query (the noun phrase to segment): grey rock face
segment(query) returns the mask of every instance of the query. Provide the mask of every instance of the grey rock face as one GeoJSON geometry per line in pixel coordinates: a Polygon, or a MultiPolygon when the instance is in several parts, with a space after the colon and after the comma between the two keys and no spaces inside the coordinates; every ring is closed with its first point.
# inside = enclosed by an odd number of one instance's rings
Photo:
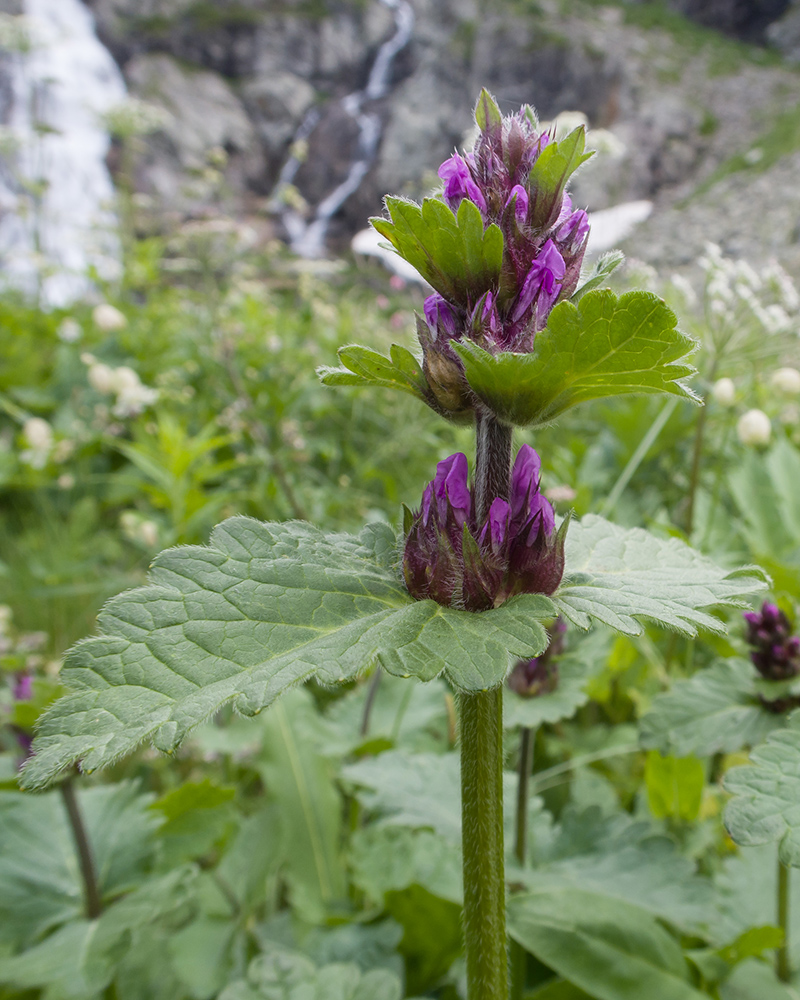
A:
{"type": "Polygon", "coordinates": [[[219,159],[221,149],[226,155],[225,172],[229,187],[242,193],[250,184],[258,184],[263,173],[263,157],[254,126],[235,92],[220,75],[203,70],[189,70],[168,55],[146,54],[133,58],[126,67],[129,84],[138,95],[169,112],[168,122],[159,132],[146,140],[136,166],[138,186],[146,192],[156,195],[164,205],[178,211],[190,212],[202,206],[209,197],[209,186],[217,183],[215,176],[208,173],[214,156],[219,159]]]}

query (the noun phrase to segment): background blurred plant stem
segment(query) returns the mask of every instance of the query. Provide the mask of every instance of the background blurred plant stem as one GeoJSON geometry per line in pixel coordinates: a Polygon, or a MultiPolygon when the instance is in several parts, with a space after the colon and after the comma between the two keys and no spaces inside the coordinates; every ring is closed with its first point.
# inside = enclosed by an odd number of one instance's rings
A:
{"type": "Polygon", "coordinates": [[[790,872],[789,867],[778,860],[777,896],[777,913],[778,925],[784,933],[783,942],[776,954],[776,969],[778,977],[782,982],[789,982],[791,977],[791,970],[789,958],[789,942],[790,872]]]}
{"type": "MultiPolygon", "coordinates": [[[[698,414],[695,433],[692,457],[685,528],[687,538],[691,537],[694,524],[694,517],[696,497],[698,487],[701,468],[707,412],[707,407],[703,404],[698,414]]],[[[715,353],[710,365],[706,381],[708,385],[713,385],[716,375],[718,357],[715,353]]]]}
{"type": "MultiPolygon", "coordinates": [[[[468,1000],[508,1000],[508,961],[505,912],[503,801],[502,685],[490,691],[459,695],[461,760],[463,872],[464,876],[464,928],[467,966],[468,1000]]],[[[493,500],[498,496],[507,499],[509,494],[512,429],[479,412],[476,416],[476,449],[475,478],[476,516],[479,523],[483,521],[493,500]]]]}
{"type": "MultiPolygon", "coordinates": [[[[521,867],[525,867],[527,854],[528,822],[529,780],[533,764],[534,732],[530,727],[522,727],[518,777],[514,853],[521,867]]],[[[527,961],[525,949],[518,942],[511,940],[509,944],[510,956],[511,985],[510,1000],[522,1000],[524,993],[527,961]]]]}
{"type": "Polygon", "coordinates": [[[75,792],[73,778],[69,777],[59,786],[77,851],[84,888],[87,918],[97,919],[102,913],[102,905],[92,852],[75,792]]]}

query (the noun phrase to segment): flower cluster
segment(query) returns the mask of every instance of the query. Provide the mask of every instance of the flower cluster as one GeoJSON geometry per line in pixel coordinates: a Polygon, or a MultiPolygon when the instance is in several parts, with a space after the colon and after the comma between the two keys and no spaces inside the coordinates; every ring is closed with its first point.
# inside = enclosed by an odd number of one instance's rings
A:
{"type": "Polygon", "coordinates": [[[149,406],[155,403],[159,395],[158,390],[143,385],[137,372],[125,365],[115,368],[96,360],[93,355],[87,353],[82,355],[82,360],[89,366],[87,376],[90,386],[103,395],[115,394],[116,401],[112,411],[115,416],[122,418],[136,416],[149,406]]]}
{"type": "Polygon", "coordinates": [[[751,658],[758,671],[765,679],[779,681],[788,680],[800,674],[800,638],[792,634],[791,626],[787,617],[774,603],[764,602],[760,612],[746,612],[744,616],[747,626],[746,642],[753,647],[751,658]]]}
{"type": "Polygon", "coordinates": [[[434,292],[424,303],[424,322],[418,322],[418,334],[423,350],[423,366],[431,388],[444,410],[465,408],[465,388],[461,374],[461,364],[450,343],[468,337],[490,352],[509,351],[521,353],[531,352],[536,334],[544,328],[554,304],[575,292],[589,233],[588,213],[575,209],[564,189],[570,173],[589,154],[583,154],[583,130],[564,141],[575,147],[573,162],[554,183],[548,172],[537,173],[536,165],[545,150],[554,143],[549,132],[540,131],[533,111],[528,106],[503,119],[488,94],[481,95],[477,118],[484,123],[472,152],[450,156],[439,168],[444,200],[455,215],[464,199],[478,207],[485,227],[496,224],[503,234],[503,268],[495,287],[466,289],[458,300],[434,292]]]}
{"type": "Polygon", "coordinates": [[[468,485],[467,457],[458,452],[438,464],[435,478],[424,491],[420,510],[413,515],[407,529],[403,565],[405,580],[410,594],[417,599],[432,599],[441,604],[478,612],[497,606],[517,593],[553,594],[563,576],[566,521],[557,532],[553,508],[539,491],[540,459],[533,449],[523,444],[512,469],[510,499],[495,497],[484,520],[478,523],[474,496],[468,485]]]}
{"type": "Polygon", "coordinates": [[[557,659],[564,651],[564,636],[566,632],[566,623],[560,618],[556,618],[551,630],[550,644],[541,656],[518,661],[507,679],[507,684],[512,691],[525,698],[532,698],[551,693],[557,689],[559,681],[558,663],[557,659]]]}

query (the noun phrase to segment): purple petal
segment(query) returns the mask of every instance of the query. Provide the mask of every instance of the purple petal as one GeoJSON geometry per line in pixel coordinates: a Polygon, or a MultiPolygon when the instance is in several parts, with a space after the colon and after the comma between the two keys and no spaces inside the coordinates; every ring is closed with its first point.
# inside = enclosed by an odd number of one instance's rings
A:
{"type": "Polygon", "coordinates": [[[472,177],[466,162],[459,154],[455,154],[439,166],[438,173],[439,177],[444,181],[444,198],[451,210],[455,212],[463,199],[466,198],[475,203],[484,215],[488,209],[482,193],[472,177]]]}
{"type": "Polygon", "coordinates": [[[33,679],[31,675],[27,674],[20,674],[17,678],[16,683],[13,689],[13,698],[17,701],[27,701],[31,699],[33,691],[32,686],[33,679]]]}
{"type": "Polygon", "coordinates": [[[438,463],[434,485],[440,522],[446,523],[448,505],[452,510],[459,528],[463,526],[469,514],[471,506],[471,497],[467,482],[468,478],[468,463],[464,453],[457,453],[438,463]]]}
{"type": "Polygon", "coordinates": [[[510,497],[512,516],[515,520],[524,509],[526,514],[531,493],[538,492],[538,486],[541,468],[541,461],[536,451],[529,445],[523,444],[517,454],[512,471],[510,497]]]}
{"type": "Polygon", "coordinates": [[[589,232],[590,227],[587,213],[583,210],[577,210],[570,215],[557,231],[556,238],[563,243],[570,242],[576,246],[582,244],[589,232]]]}
{"type": "Polygon", "coordinates": [[[510,508],[508,502],[500,498],[496,498],[491,504],[486,522],[479,538],[480,545],[484,545],[488,542],[492,550],[496,554],[500,552],[508,534],[510,508]]]}
{"type": "Polygon", "coordinates": [[[521,224],[525,222],[527,217],[529,202],[528,193],[522,185],[516,184],[512,189],[506,201],[506,209],[514,200],[514,209],[517,222],[521,224]]]}
{"type": "Polygon", "coordinates": [[[549,312],[560,292],[566,269],[565,261],[552,240],[548,240],[542,248],[538,256],[531,264],[510,317],[512,322],[518,322],[528,313],[535,300],[537,319],[549,312]]]}
{"type": "Polygon", "coordinates": [[[425,318],[434,340],[436,340],[439,333],[442,332],[449,338],[456,336],[458,331],[458,318],[452,306],[438,293],[434,293],[425,299],[423,307],[425,318]]]}

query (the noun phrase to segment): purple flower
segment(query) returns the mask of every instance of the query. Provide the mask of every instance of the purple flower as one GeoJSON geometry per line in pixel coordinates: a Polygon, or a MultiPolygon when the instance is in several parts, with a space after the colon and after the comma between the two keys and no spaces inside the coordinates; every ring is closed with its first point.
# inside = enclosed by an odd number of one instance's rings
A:
{"type": "Polygon", "coordinates": [[[435,479],[425,489],[420,510],[412,516],[404,548],[404,575],[409,592],[416,599],[432,599],[442,604],[479,612],[497,606],[517,593],[554,593],[563,575],[566,523],[556,532],[553,508],[539,491],[540,461],[534,450],[525,444],[518,453],[512,473],[510,499],[495,498],[482,524],[477,522],[473,497],[467,483],[468,470],[466,457],[459,453],[439,463],[435,479]]]}
{"type": "Polygon", "coordinates": [[[457,336],[459,332],[458,325],[458,319],[455,309],[438,293],[434,293],[425,299],[423,307],[425,319],[435,341],[442,332],[447,339],[457,336]]]}
{"type": "Polygon", "coordinates": [[[550,642],[545,652],[538,657],[518,661],[508,678],[507,682],[510,689],[522,697],[529,698],[551,693],[558,687],[559,676],[557,658],[563,653],[566,624],[561,618],[556,618],[550,630],[550,642]]]}
{"type": "Polygon", "coordinates": [[[455,154],[439,166],[438,175],[444,182],[444,198],[447,204],[453,212],[457,212],[460,202],[466,198],[475,203],[484,216],[487,210],[486,202],[480,189],[471,175],[468,165],[459,154],[455,154]]]}
{"type": "Polygon", "coordinates": [[[33,691],[32,685],[33,679],[30,674],[22,673],[17,675],[16,682],[12,690],[12,695],[15,701],[27,701],[31,699],[33,691]]]}
{"type": "Polygon", "coordinates": [[[788,680],[800,674],[800,638],[792,634],[792,629],[787,617],[774,603],[764,602],[760,612],[746,612],[743,616],[747,624],[746,642],[753,647],[751,658],[759,673],[765,678],[771,680],[788,680]]]}
{"type": "Polygon", "coordinates": [[[541,329],[545,325],[547,317],[560,293],[567,265],[552,239],[548,240],[542,248],[537,258],[532,261],[510,316],[511,322],[517,324],[527,317],[532,317],[536,330],[541,329]]]}
{"type": "Polygon", "coordinates": [[[515,217],[518,224],[522,224],[526,221],[529,203],[528,193],[522,185],[516,184],[512,189],[506,201],[505,208],[509,208],[513,201],[515,217]]]}

